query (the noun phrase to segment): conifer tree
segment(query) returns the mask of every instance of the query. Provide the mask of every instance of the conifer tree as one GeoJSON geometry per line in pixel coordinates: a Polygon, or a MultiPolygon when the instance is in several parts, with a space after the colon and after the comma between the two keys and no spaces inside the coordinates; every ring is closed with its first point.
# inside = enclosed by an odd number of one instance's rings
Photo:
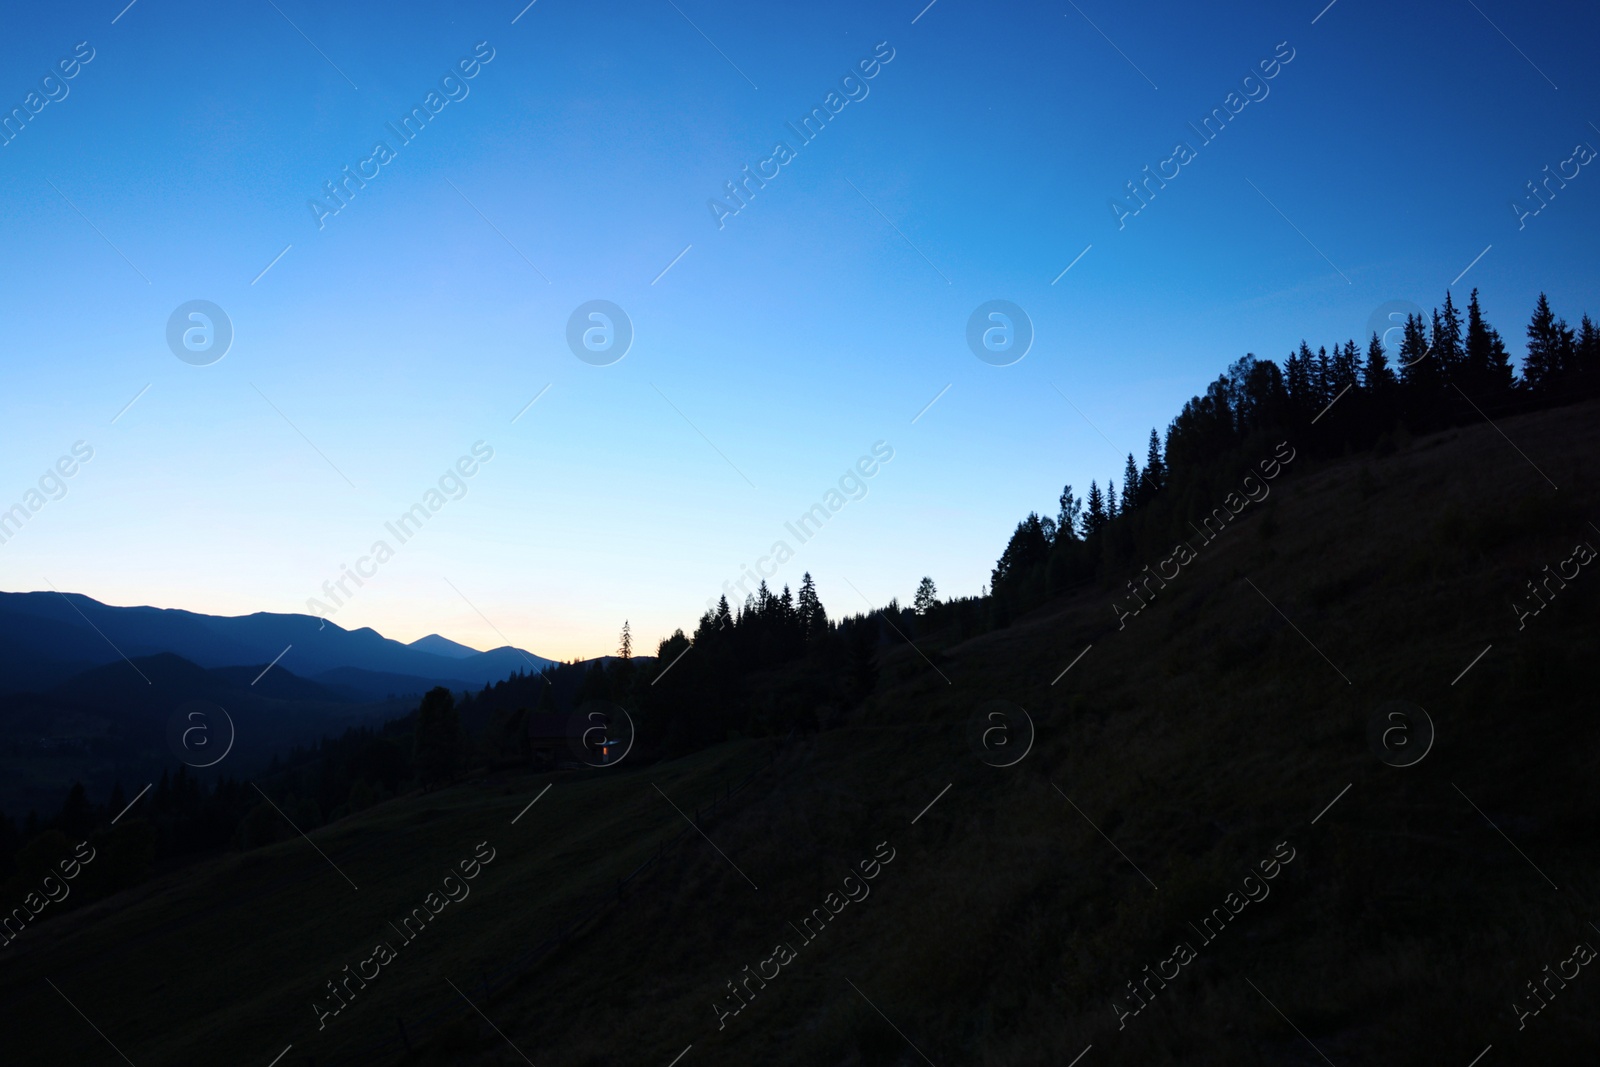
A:
{"type": "Polygon", "coordinates": [[[622,629],[619,642],[618,654],[623,660],[627,660],[631,659],[632,653],[632,639],[628,620],[625,620],[622,629]]]}
{"type": "Polygon", "coordinates": [[[1095,481],[1091,479],[1091,485],[1081,518],[1082,535],[1086,539],[1103,529],[1107,519],[1105,500],[1095,481]]]}
{"type": "Polygon", "coordinates": [[[456,773],[460,752],[459,719],[452,694],[448,688],[436,687],[424,695],[419,707],[414,737],[414,760],[418,777],[424,786],[452,779],[456,773]]]}
{"type": "MultiPolygon", "coordinates": [[[[1314,386],[1314,358],[1306,341],[1302,340],[1297,351],[1291,353],[1285,362],[1284,373],[1285,389],[1294,408],[1303,413],[1315,412],[1321,406],[1316,403],[1316,390],[1314,386]]],[[[1169,433],[1168,450],[1170,455],[1172,441],[1169,433]]]]}
{"type": "Polygon", "coordinates": [[[1329,402],[1346,390],[1357,387],[1359,383],[1360,369],[1360,357],[1354,340],[1348,340],[1342,347],[1336,347],[1332,362],[1329,402]]]}
{"type": "Polygon", "coordinates": [[[1313,366],[1312,383],[1313,407],[1319,410],[1329,402],[1336,391],[1333,385],[1333,369],[1325,347],[1320,346],[1313,366]]]}
{"type": "Polygon", "coordinates": [[[1114,479],[1108,479],[1105,507],[1107,520],[1114,518],[1120,514],[1114,479]]]}
{"type": "Polygon", "coordinates": [[[812,578],[808,571],[802,577],[797,607],[803,631],[808,640],[826,633],[828,629],[827,615],[818,595],[812,578]]]}
{"type": "Polygon", "coordinates": [[[1083,503],[1074,496],[1071,485],[1067,483],[1059,499],[1060,510],[1056,522],[1058,542],[1075,540],[1079,534],[1083,503]]]}
{"type": "Polygon", "coordinates": [[[1425,322],[1420,314],[1408,315],[1402,334],[1402,339],[1397,358],[1402,382],[1409,387],[1418,388],[1430,386],[1437,382],[1437,361],[1433,359],[1425,322]]]}
{"type": "Polygon", "coordinates": [[[1447,290],[1442,310],[1435,313],[1432,342],[1439,367],[1439,374],[1442,381],[1460,381],[1464,360],[1460,314],[1453,304],[1451,293],[1447,290]]]}
{"type": "Polygon", "coordinates": [[[926,616],[938,603],[936,586],[931,577],[925,576],[919,584],[914,596],[913,609],[917,616],[926,616]]]}
{"type": "Polygon", "coordinates": [[[1541,292],[1532,318],[1527,329],[1527,354],[1524,362],[1522,378],[1526,386],[1535,393],[1547,393],[1552,392],[1562,370],[1562,338],[1554,315],[1549,306],[1546,295],[1541,292]]]}
{"type": "Polygon", "coordinates": [[[1147,500],[1166,486],[1167,474],[1163,459],[1161,441],[1156,429],[1152,428],[1150,434],[1145,469],[1142,476],[1147,500]]]}
{"type": "Polygon", "coordinates": [[[1368,348],[1363,380],[1363,387],[1375,395],[1385,395],[1397,382],[1391,368],[1379,334],[1373,331],[1368,348]]]}
{"type": "Polygon", "coordinates": [[[1131,452],[1127,455],[1124,476],[1123,510],[1126,511],[1143,503],[1145,495],[1141,488],[1142,484],[1140,472],[1131,452]]]}
{"type": "Polygon", "coordinates": [[[1593,394],[1600,383],[1600,331],[1586,313],[1582,318],[1576,341],[1576,356],[1577,370],[1583,384],[1585,394],[1593,394]]]}

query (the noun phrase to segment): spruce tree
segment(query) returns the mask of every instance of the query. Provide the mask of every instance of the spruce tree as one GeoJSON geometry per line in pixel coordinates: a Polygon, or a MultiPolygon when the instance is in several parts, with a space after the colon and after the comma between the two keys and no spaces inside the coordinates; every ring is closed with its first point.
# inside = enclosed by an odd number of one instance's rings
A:
{"type": "Polygon", "coordinates": [[[1114,479],[1108,479],[1105,507],[1107,520],[1114,518],[1120,514],[1114,479]]]}
{"type": "Polygon", "coordinates": [[[1107,520],[1105,500],[1095,481],[1091,479],[1091,485],[1081,518],[1082,535],[1086,539],[1100,531],[1104,526],[1107,520]]]}
{"type": "Polygon", "coordinates": [[[1478,299],[1478,290],[1474,287],[1469,298],[1464,353],[1464,385],[1473,392],[1481,392],[1487,388],[1492,378],[1491,366],[1491,329],[1483,318],[1478,299]]]}
{"type": "Polygon", "coordinates": [[[1141,474],[1131,452],[1127,455],[1124,476],[1123,510],[1126,511],[1143,503],[1146,495],[1141,488],[1142,484],[1141,474]]]}
{"type": "Polygon", "coordinates": [[[926,616],[938,603],[936,586],[931,577],[925,576],[919,584],[914,596],[913,609],[917,616],[926,616]]]}
{"type": "Polygon", "coordinates": [[[1059,499],[1060,510],[1056,521],[1058,542],[1075,540],[1079,535],[1083,503],[1074,496],[1071,485],[1067,483],[1059,499]]]}
{"type": "Polygon", "coordinates": [[[812,578],[808,571],[802,577],[798,603],[798,610],[804,634],[809,640],[827,633],[828,623],[826,612],[818,595],[812,578]]]}
{"type": "Polygon", "coordinates": [[[1527,353],[1523,366],[1522,380],[1530,391],[1540,395],[1552,391],[1561,370],[1561,340],[1556,321],[1545,294],[1541,292],[1532,318],[1527,329],[1527,353]]]}
{"type": "Polygon", "coordinates": [[[1425,321],[1420,314],[1408,315],[1402,334],[1402,339],[1398,355],[1401,379],[1408,387],[1417,388],[1430,387],[1439,380],[1436,373],[1437,361],[1433,359],[1425,321]]]}
{"type": "Polygon", "coordinates": [[[1150,434],[1145,469],[1143,473],[1143,482],[1148,500],[1166,486],[1167,474],[1163,459],[1161,441],[1156,429],[1152,428],[1150,434]]]}
{"type": "Polygon", "coordinates": [[[1368,348],[1363,382],[1364,388],[1376,395],[1383,395],[1396,384],[1396,378],[1390,367],[1380,336],[1377,332],[1373,332],[1368,348]]]}
{"type": "Polygon", "coordinates": [[[1345,390],[1357,387],[1359,383],[1360,369],[1360,356],[1354,340],[1349,340],[1341,347],[1336,347],[1331,370],[1332,377],[1329,401],[1342,394],[1345,390]]]}
{"type": "Polygon", "coordinates": [[[414,758],[417,777],[424,786],[451,780],[456,772],[460,754],[459,719],[451,691],[444,687],[436,687],[424,695],[418,709],[414,740],[414,758]]]}
{"type": "Polygon", "coordinates": [[[1454,306],[1450,292],[1447,290],[1442,310],[1434,314],[1434,335],[1432,340],[1441,380],[1460,382],[1464,359],[1462,339],[1462,328],[1459,311],[1454,306]]]}
{"type": "MultiPolygon", "coordinates": [[[[1291,403],[1296,410],[1307,416],[1321,407],[1316,402],[1316,391],[1314,387],[1314,358],[1307,343],[1302,339],[1298,351],[1292,352],[1285,362],[1284,373],[1284,384],[1291,403]]],[[[1168,446],[1169,454],[1171,450],[1171,435],[1169,434],[1168,446]]]]}

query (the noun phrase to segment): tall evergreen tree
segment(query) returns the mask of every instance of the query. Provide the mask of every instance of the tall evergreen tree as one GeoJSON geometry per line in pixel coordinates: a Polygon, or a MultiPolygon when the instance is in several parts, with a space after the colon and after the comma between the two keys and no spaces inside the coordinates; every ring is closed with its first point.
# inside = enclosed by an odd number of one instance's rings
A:
{"type": "Polygon", "coordinates": [[[1470,391],[1492,397],[1503,396],[1511,389],[1514,377],[1509,355],[1499,334],[1483,317],[1478,299],[1478,291],[1474,287],[1469,298],[1465,344],[1463,353],[1464,371],[1463,376],[1470,391]]]}
{"type": "MultiPolygon", "coordinates": [[[[1290,354],[1285,363],[1284,374],[1284,385],[1292,406],[1303,415],[1316,412],[1321,405],[1317,402],[1317,392],[1314,381],[1315,361],[1307,343],[1303,339],[1298,350],[1290,354]]],[[[1171,452],[1171,438],[1169,433],[1168,447],[1169,459],[1171,452]]]]}
{"type": "Polygon", "coordinates": [[[1127,456],[1124,474],[1123,508],[1125,512],[1143,503],[1144,496],[1141,490],[1142,481],[1140,472],[1131,452],[1127,456]]]}
{"type": "Polygon", "coordinates": [[[1077,538],[1080,528],[1083,503],[1074,496],[1071,485],[1067,483],[1059,499],[1059,511],[1056,524],[1057,528],[1057,541],[1071,541],[1077,538]]]}
{"type": "Polygon", "coordinates": [[[1336,390],[1333,384],[1333,369],[1325,347],[1320,346],[1313,366],[1312,380],[1313,406],[1319,411],[1331,400],[1336,390]]]}
{"type": "Polygon", "coordinates": [[[1143,474],[1143,483],[1146,489],[1148,499],[1164,488],[1167,482],[1167,473],[1163,459],[1161,441],[1156,429],[1151,428],[1145,468],[1143,474]]]}
{"type": "Polygon", "coordinates": [[[1105,526],[1108,517],[1106,512],[1105,499],[1094,480],[1092,481],[1080,522],[1082,534],[1085,539],[1098,532],[1105,526]]]}
{"type": "Polygon", "coordinates": [[[1562,336],[1545,294],[1541,291],[1534,313],[1527,329],[1527,352],[1523,366],[1522,381],[1535,394],[1552,393],[1562,370],[1562,336]]]}
{"type": "Polygon", "coordinates": [[[913,609],[917,616],[926,616],[938,603],[936,586],[931,577],[925,576],[919,584],[914,596],[913,609]]]}
{"type": "Polygon", "coordinates": [[[1437,360],[1433,359],[1425,321],[1420,314],[1408,315],[1402,334],[1402,339],[1397,358],[1402,382],[1414,390],[1430,388],[1438,383],[1437,360]]]}
{"type": "Polygon", "coordinates": [[[1462,326],[1458,309],[1453,305],[1452,296],[1447,289],[1443,308],[1435,313],[1432,342],[1442,381],[1460,381],[1464,362],[1462,338],[1462,326]]]}
{"type": "Polygon", "coordinates": [[[1114,518],[1121,513],[1119,508],[1114,479],[1108,479],[1108,485],[1106,491],[1105,506],[1107,520],[1114,518]]]}
{"type": "Polygon", "coordinates": [[[628,620],[625,619],[620,636],[618,654],[624,661],[632,658],[632,639],[628,620]]]}
{"type": "Polygon", "coordinates": [[[803,633],[808,640],[815,638],[827,632],[827,616],[816,590],[814,582],[809,572],[804,572],[798,596],[797,610],[803,633]]]}
{"type": "Polygon", "coordinates": [[[1586,395],[1593,395],[1600,386],[1600,331],[1586,313],[1581,321],[1576,341],[1576,353],[1577,369],[1586,395]]]}
{"type": "Polygon", "coordinates": [[[424,695],[419,706],[414,738],[414,759],[417,776],[424,786],[451,780],[457,771],[460,754],[459,716],[450,689],[443,687],[436,687],[424,695]]]}
{"type": "Polygon", "coordinates": [[[1389,366],[1389,362],[1378,332],[1373,332],[1368,348],[1363,384],[1364,388],[1376,395],[1385,395],[1396,383],[1396,378],[1389,366]]]}

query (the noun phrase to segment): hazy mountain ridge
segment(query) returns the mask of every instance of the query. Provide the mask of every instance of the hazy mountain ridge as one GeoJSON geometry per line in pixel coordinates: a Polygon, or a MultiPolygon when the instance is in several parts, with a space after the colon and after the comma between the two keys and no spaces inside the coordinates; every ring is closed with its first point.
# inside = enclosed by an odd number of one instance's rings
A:
{"type": "MultiPolygon", "coordinates": [[[[132,658],[170,652],[204,668],[277,664],[306,679],[345,669],[419,679],[418,691],[434,684],[484,684],[505,678],[516,670],[535,670],[554,661],[507,645],[482,653],[434,634],[409,646],[365,627],[351,631],[308,615],[259,612],[243,616],[212,616],[180,609],[111,606],[77,593],[42,592],[0,593],[0,693],[47,688],[91,666],[116,662],[122,654],[132,658]]],[[[351,676],[344,676],[338,684],[351,685],[351,676]]]]}

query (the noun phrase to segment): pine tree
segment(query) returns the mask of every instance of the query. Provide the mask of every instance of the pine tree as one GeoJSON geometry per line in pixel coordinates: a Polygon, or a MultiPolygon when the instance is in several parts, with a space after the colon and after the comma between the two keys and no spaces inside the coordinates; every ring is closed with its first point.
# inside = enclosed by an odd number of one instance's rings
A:
{"type": "Polygon", "coordinates": [[[1331,400],[1336,390],[1333,385],[1333,369],[1325,347],[1320,346],[1313,367],[1312,379],[1314,402],[1313,406],[1320,410],[1331,400]]]}
{"type": "Polygon", "coordinates": [[[925,617],[938,603],[936,585],[930,577],[925,576],[919,584],[914,596],[913,609],[916,615],[925,617]]]}
{"type": "Polygon", "coordinates": [[[1060,510],[1056,522],[1058,542],[1075,540],[1079,534],[1083,502],[1074,497],[1071,485],[1067,483],[1059,499],[1060,510]]]}
{"type": "MultiPolygon", "coordinates": [[[[1316,390],[1314,384],[1314,358],[1307,343],[1303,339],[1297,352],[1292,352],[1285,362],[1284,373],[1284,386],[1295,409],[1304,414],[1315,412],[1320,406],[1316,400],[1316,390]]],[[[1169,433],[1168,444],[1169,457],[1171,452],[1171,436],[1169,433]]]]}
{"type": "Polygon", "coordinates": [[[1388,359],[1378,333],[1374,332],[1369,343],[1363,382],[1364,388],[1376,395],[1383,395],[1396,384],[1396,378],[1389,366],[1388,359]]]}
{"type": "Polygon", "coordinates": [[[1360,374],[1360,356],[1354,340],[1348,340],[1343,347],[1336,347],[1331,369],[1331,390],[1329,401],[1342,394],[1347,390],[1358,386],[1360,374]]]}
{"type": "Polygon", "coordinates": [[[1431,350],[1425,322],[1420,314],[1408,315],[1402,334],[1402,339],[1398,355],[1401,379],[1409,387],[1431,386],[1439,379],[1436,373],[1437,361],[1431,358],[1431,350]]]}
{"type": "Polygon", "coordinates": [[[1144,494],[1141,489],[1142,484],[1141,475],[1132,453],[1127,454],[1124,476],[1123,510],[1126,511],[1143,503],[1145,498],[1144,494]]]}
{"type": "Polygon", "coordinates": [[[1120,513],[1114,480],[1108,479],[1105,508],[1108,521],[1118,516],[1120,513]]]}
{"type": "Polygon", "coordinates": [[[1105,500],[1095,481],[1091,479],[1091,485],[1081,518],[1082,535],[1086,539],[1097,533],[1105,526],[1107,519],[1105,500]]]}
{"type": "Polygon", "coordinates": [[[628,620],[625,621],[621,632],[618,653],[623,660],[630,660],[632,655],[632,644],[631,633],[628,620]]]}
{"type": "Polygon", "coordinates": [[[1435,313],[1434,322],[1433,345],[1441,379],[1445,381],[1461,381],[1464,362],[1460,314],[1453,304],[1451,293],[1447,290],[1442,310],[1435,313]]]}
{"type": "Polygon", "coordinates": [[[1562,369],[1561,335],[1545,294],[1541,292],[1532,318],[1527,329],[1528,346],[1523,366],[1522,381],[1534,393],[1547,393],[1552,391],[1562,369]]]}
{"type": "Polygon", "coordinates": [[[452,779],[456,772],[460,754],[459,717],[451,691],[444,687],[436,687],[424,695],[419,707],[414,737],[414,757],[417,777],[424,786],[452,779]]]}
{"type": "Polygon", "coordinates": [[[1165,487],[1167,480],[1167,472],[1163,458],[1161,441],[1156,429],[1152,428],[1148,445],[1146,465],[1143,474],[1143,485],[1148,500],[1165,487]]]}
{"type": "Polygon", "coordinates": [[[1581,321],[1576,343],[1576,354],[1577,370],[1583,381],[1585,393],[1593,393],[1600,382],[1600,331],[1586,313],[1581,321]]]}
{"type": "Polygon", "coordinates": [[[1473,392],[1481,392],[1490,381],[1491,341],[1491,330],[1483,318],[1478,299],[1478,291],[1475,287],[1471,292],[1469,299],[1464,350],[1464,384],[1473,392]]]}
{"type": "Polygon", "coordinates": [[[808,571],[802,577],[797,608],[804,634],[808,640],[827,633],[828,623],[826,612],[818,595],[812,578],[808,571]]]}

